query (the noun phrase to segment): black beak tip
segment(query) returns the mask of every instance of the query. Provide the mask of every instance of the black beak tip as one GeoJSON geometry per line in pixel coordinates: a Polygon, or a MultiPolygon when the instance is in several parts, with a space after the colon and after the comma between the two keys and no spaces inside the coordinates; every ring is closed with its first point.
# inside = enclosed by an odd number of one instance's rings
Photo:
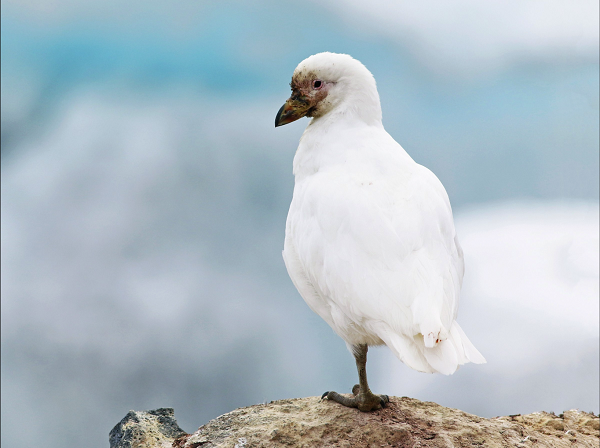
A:
{"type": "Polygon", "coordinates": [[[283,114],[283,111],[285,107],[285,103],[284,105],[282,105],[277,114],[275,118],[275,127],[277,127],[281,126],[286,123],[281,123],[281,119],[283,114]]]}

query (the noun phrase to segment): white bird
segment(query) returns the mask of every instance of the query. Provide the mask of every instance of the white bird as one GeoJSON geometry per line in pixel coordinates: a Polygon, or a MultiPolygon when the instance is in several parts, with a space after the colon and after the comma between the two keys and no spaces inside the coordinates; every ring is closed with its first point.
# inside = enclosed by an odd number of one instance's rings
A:
{"type": "Polygon", "coordinates": [[[310,56],[296,67],[291,81],[292,95],[277,113],[275,127],[290,123],[304,116],[312,118],[302,136],[293,163],[295,186],[287,220],[283,257],[291,279],[308,306],[326,321],[346,343],[356,360],[360,384],[353,387],[353,397],[327,391],[322,397],[365,411],[379,409],[389,401],[386,395],[374,395],[369,388],[366,375],[366,357],[368,346],[387,345],[400,360],[410,367],[421,372],[451,374],[461,365],[468,362],[485,363],[485,359],[471,343],[456,321],[459,298],[464,269],[463,254],[457,239],[448,195],[438,178],[428,169],[416,163],[383,128],[380,101],[374,77],[364,65],[348,55],[325,52],[310,56]]]}

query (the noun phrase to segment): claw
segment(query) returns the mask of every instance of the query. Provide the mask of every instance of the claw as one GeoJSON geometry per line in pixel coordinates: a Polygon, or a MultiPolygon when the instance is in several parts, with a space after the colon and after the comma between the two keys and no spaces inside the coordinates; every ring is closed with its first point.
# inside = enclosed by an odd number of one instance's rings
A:
{"type": "Polygon", "coordinates": [[[383,394],[379,397],[381,398],[380,400],[381,408],[385,408],[387,404],[388,402],[389,404],[389,398],[387,395],[383,395],[383,394]]]}

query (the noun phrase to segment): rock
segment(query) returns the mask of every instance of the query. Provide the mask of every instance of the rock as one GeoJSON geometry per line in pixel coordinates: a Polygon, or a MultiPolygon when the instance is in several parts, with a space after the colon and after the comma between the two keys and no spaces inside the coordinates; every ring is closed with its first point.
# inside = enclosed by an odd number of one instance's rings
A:
{"type": "MultiPolygon", "coordinates": [[[[113,432],[127,421],[127,416],[111,433],[111,447],[156,447],[171,446],[175,448],[222,448],[315,447],[431,447],[467,447],[471,448],[540,447],[598,447],[600,441],[599,418],[593,414],[572,410],[558,416],[544,412],[487,419],[429,402],[425,402],[405,397],[390,397],[391,401],[385,409],[369,413],[363,413],[317,397],[283,400],[242,408],[220,416],[201,427],[193,434],[181,434],[172,441],[172,445],[112,445],[113,432]]],[[[161,431],[153,428],[154,434],[161,431]]],[[[147,413],[133,413],[140,416],[147,413]]],[[[176,428],[180,430],[176,423],[172,420],[176,428]]]]}
{"type": "Polygon", "coordinates": [[[171,408],[160,408],[160,409],[149,411],[130,411],[110,432],[109,436],[110,448],[171,448],[175,439],[187,434],[178,425],[174,417],[174,410],[171,408]]]}

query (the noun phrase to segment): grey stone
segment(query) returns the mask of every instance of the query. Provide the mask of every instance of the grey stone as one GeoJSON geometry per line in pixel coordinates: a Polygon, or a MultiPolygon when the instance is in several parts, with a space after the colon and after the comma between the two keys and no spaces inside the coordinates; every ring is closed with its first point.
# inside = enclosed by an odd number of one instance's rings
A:
{"type": "Polygon", "coordinates": [[[146,411],[130,411],[110,432],[109,436],[110,448],[171,448],[175,439],[187,434],[178,425],[174,417],[174,410],[171,408],[161,408],[156,410],[146,411]]]}

